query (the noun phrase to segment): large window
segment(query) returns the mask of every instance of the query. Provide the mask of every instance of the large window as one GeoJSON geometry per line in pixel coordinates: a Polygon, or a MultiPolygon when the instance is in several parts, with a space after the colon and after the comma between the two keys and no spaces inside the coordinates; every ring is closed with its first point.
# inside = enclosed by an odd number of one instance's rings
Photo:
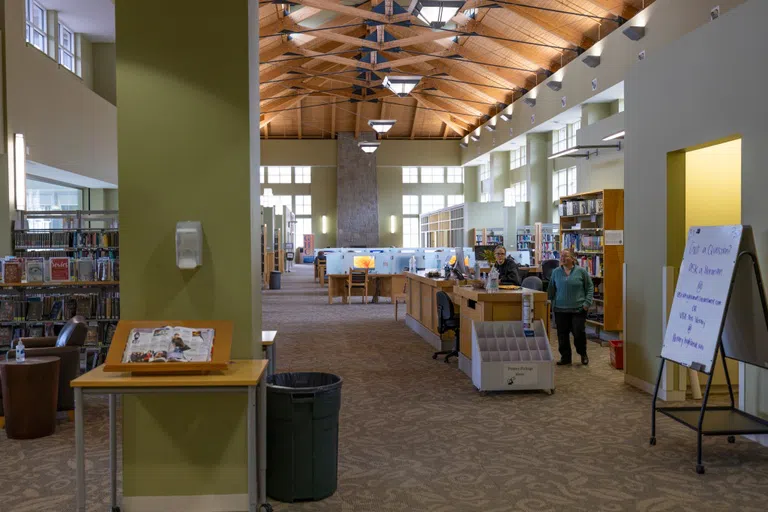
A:
{"type": "Polygon", "coordinates": [[[486,165],[481,165],[480,167],[480,171],[479,178],[480,176],[480,181],[484,181],[490,178],[490,166],[486,165]]]}
{"type": "Polygon", "coordinates": [[[292,196],[288,195],[271,195],[271,189],[267,189],[265,192],[270,191],[261,196],[261,206],[268,207],[274,207],[276,210],[275,214],[282,214],[282,206],[286,206],[290,209],[292,209],[292,196]]]}
{"type": "Polygon", "coordinates": [[[522,146],[519,148],[511,151],[511,164],[510,169],[516,169],[525,166],[527,163],[526,146],[522,146]]]}
{"type": "Polygon", "coordinates": [[[403,167],[402,172],[403,172],[402,177],[402,183],[419,183],[418,174],[418,167],[403,167]]]}
{"type": "Polygon", "coordinates": [[[304,247],[304,235],[312,234],[312,221],[311,217],[297,218],[296,217],[295,234],[296,238],[295,243],[295,248],[304,247]]]}
{"type": "Polygon", "coordinates": [[[59,63],[71,72],[76,73],[75,48],[75,42],[74,33],[64,25],[60,23],[59,26],[59,63]]]}
{"type": "Polygon", "coordinates": [[[419,215],[419,197],[415,195],[403,195],[403,215],[419,215]]]}
{"type": "Polygon", "coordinates": [[[421,195],[421,213],[425,213],[441,209],[445,207],[445,196],[441,195],[421,195]]]}
{"type": "Polygon", "coordinates": [[[557,200],[561,197],[574,194],[577,192],[577,167],[571,167],[553,173],[553,200],[557,200]]]}
{"type": "Polygon", "coordinates": [[[47,13],[45,8],[32,0],[25,0],[26,14],[26,42],[47,54],[47,13]]]}
{"type": "Polygon", "coordinates": [[[279,167],[269,166],[268,169],[268,182],[271,184],[281,184],[279,183],[290,184],[291,182],[291,167],[285,167],[283,166],[279,167]]]}
{"type": "Polygon", "coordinates": [[[311,195],[296,195],[295,198],[295,208],[294,212],[297,216],[300,215],[312,215],[311,200],[311,195]]]}
{"type": "Polygon", "coordinates": [[[455,183],[464,184],[464,169],[461,167],[448,167],[447,170],[447,183],[455,183]]]}
{"type": "Polygon", "coordinates": [[[403,217],[403,248],[419,248],[419,217],[403,217]]]}
{"type": "Polygon", "coordinates": [[[527,201],[527,181],[514,183],[511,187],[504,190],[504,207],[510,207],[515,206],[517,202],[523,202],[527,201]]]}
{"type": "Polygon", "coordinates": [[[295,167],[295,183],[300,184],[311,184],[311,167],[295,167]]]}
{"type": "Polygon", "coordinates": [[[448,195],[447,198],[447,202],[446,206],[450,207],[455,205],[464,203],[464,195],[448,195]]]}
{"type": "Polygon", "coordinates": [[[485,203],[490,202],[490,194],[488,193],[481,193],[480,196],[480,201],[481,203],[485,203]]]}
{"type": "Polygon", "coordinates": [[[445,183],[445,169],[442,167],[421,167],[421,183],[445,183]]]}
{"type": "Polygon", "coordinates": [[[260,183],[264,185],[265,181],[266,168],[262,166],[260,168],[260,183]]]}
{"type": "Polygon", "coordinates": [[[569,124],[557,130],[553,131],[552,146],[552,154],[558,153],[574,147],[577,145],[577,139],[576,134],[580,127],[580,121],[576,121],[575,123],[569,124]]]}

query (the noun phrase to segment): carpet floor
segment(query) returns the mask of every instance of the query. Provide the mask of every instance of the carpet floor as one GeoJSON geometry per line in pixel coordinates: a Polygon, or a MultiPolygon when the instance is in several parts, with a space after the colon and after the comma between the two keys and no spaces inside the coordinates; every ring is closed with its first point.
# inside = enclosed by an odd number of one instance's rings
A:
{"type": "MultiPolygon", "coordinates": [[[[272,502],[277,511],[377,512],[402,511],[460,512],[555,511],[764,511],[768,502],[768,449],[739,437],[734,445],[719,437],[704,440],[706,476],[694,473],[696,440],[695,433],[663,416],[658,421],[658,446],[649,446],[650,396],[624,384],[622,374],[608,365],[608,349],[589,343],[590,365],[556,368],[556,394],[537,392],[480,395],[456,365],[431,360],[432,348],[406,327],[402,319],[395,323],[392,304],[327,304],[327,290],[312,282],[310,266],[297,266],[294,272],[283,275],[282,290],[263,293],[263,328],[278,330],[278,371],[322,371],[343,377],[338,492],[324,501],[287,504],[272,502]]],[[[74,426],[65,420],[54,436],[34,441],[10,441],[0,432],[0,512],[74,511],[74,426]]],[[[93,398],[87,409],[88,480],[89,510],[108,510],[106,401],[93,398]]]]}

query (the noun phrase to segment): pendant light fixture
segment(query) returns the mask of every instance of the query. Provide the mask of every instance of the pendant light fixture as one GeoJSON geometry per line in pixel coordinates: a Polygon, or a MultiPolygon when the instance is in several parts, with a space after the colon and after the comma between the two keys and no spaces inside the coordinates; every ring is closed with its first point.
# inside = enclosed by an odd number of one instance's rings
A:
{"type": "Polygon", "coordinates": [[[362,141],[358,143],[359,148],[364,152],[370,154],[374,153],[378,148],[381,142],[362,141]]]}
{"type": "Polygon", "coordinates": [[[441,28],[454,17],[465,3],[463,0],[418,0],[412,13],[423,20],[433,28],[437,29],[441,28]]]}
{"type": "Polygon", "coordinates": [[[371,128],[378,133],[381,134],[387,133],[394,125],[396,122],[396,120],[369,120],[368,123],[371,128]]]}
{"type": "Polygon", "coordinates": [[[399,97],[407,97],[418,84],[421,80],[421,76],[392,76],[388,75],[383,80],[382,85],[393,92],[399,97]]]}

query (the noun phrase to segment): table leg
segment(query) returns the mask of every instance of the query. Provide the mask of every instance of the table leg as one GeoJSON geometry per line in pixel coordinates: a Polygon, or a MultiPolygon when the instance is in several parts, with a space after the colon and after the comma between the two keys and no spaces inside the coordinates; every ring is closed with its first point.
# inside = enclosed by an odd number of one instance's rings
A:
{"type": "Polygon", "coordinates": [[[84,407],[83,392],[82,388],[78,387],[74,389],[75,399],[75,420],[76,454],[76,510],[79,512],[85,512],[86,508],[85,479],[85,457],[84,434],[84,407]]]}
{"type": "Polygon", "coordinates": [[[250,386],[248,390],[247,423],[247,462],[248,494],[249,512],[258,512],[258,502],[259,484],[257,472],[257,430],[256,426],[257,420],[257,391],[256,387],[250,386]]]}
{"type": "Polygon", "coordinates": [[[110,469],[111,501],[112,512],[119,512],[117,500],[117,423],[116,419],[117,415],[117,396],[114,394],[109,394],[109,439],[110,451],[109,455],[110,469]]]}
{"type": "Polygon", "coordinates": [[[269,375],[275,375],[276,371],[276,365],[275,344],[267,346],[267,357],[269,361],[268,366],[269,371],[269,375]]]}
{"type": "Polygon", "coordinates": [[[267,455],[266,450],[267,443],[266,436],[267,412],[267,401],[266,382],[262,379],[258,386],[258,397],[257,406],[258,456],[259,460],[258,467],[258,500],[260,505],[267,503],[266,484],[267,455]]]}

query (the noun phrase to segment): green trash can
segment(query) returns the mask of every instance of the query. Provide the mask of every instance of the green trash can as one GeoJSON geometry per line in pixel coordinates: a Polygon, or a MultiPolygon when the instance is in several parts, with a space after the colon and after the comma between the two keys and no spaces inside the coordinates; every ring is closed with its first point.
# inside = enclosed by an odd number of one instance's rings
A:
{"type": "Polygon", "coordinates": [[[281,289],[281,272],[277,271],[271,271],[270,275],[269,284],[269,288],[273,290],[277,290],[281,289]]]}
{"type": "Polygon", "coordinates": [[[284,502],[321,500],[332,495],[337,488],[338,448],[342,377],[326,373],[302,372],[298,373],[281,373],[270,376],[267,381],[267,494],[274,499],[284,502]]]}

